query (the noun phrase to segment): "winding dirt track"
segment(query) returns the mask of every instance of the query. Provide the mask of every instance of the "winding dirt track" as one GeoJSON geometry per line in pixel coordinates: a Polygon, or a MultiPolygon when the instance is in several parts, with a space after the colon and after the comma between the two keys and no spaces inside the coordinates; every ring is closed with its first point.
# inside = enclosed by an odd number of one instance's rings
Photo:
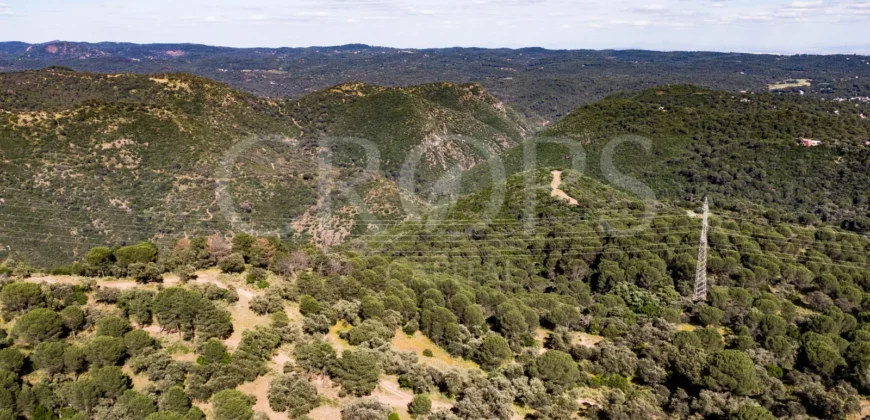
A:
{"type": "Polygon", "coordinates": [[[571,205],[578,206],[578,201],[570,196],[559,188],[561,184],[561,179],[562,171],[555,170],[551,172],[552,176],[551,187],[552,188],[551,195],[560,199],[566,201],[571,205]]]}

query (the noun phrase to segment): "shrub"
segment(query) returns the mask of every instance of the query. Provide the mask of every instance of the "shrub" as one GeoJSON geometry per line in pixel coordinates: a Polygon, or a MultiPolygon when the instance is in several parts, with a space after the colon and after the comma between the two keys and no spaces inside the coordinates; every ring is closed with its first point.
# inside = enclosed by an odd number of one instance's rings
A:
{"type": "Polygon", "coordinates": [[[428,414],[431,410],[432,403],[428,395],[424,394],[416,394],[408,405],[408,412],[413,415],[420,416],[428,414]]]}
{"type": "Polygon", "coordinates": [[[64,330],[62,317],[55,312],[44,308],[37,308],[21,316],[13,327],[13,335],[23,340],[29,344],[34,345],[44,341],[56,341],[62,337],[64,330]]]}
{"type": "Polygon", "coordinates": [[[245,269],[245,265],[244,258],[241,254],[237,253],[233,253],[219,260],[218,266],[221,270],[226,273],[242,273],[245,269]]]}
{"type": "Polygon", "coordinates": [[[119,248],[114,253],[117,265],[123,269],[127,269],[131,264],[138,263],[144,264],[156,262],[158,255],[158,248],[152,243],[148,242],[144,242],[138,244],[119,248]]]}

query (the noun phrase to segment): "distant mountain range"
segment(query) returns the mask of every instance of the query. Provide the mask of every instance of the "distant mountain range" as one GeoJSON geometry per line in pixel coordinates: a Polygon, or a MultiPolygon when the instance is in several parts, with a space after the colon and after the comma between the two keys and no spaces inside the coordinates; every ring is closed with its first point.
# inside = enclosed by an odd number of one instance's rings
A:
{"type": "Polygon", "coordinates": [[[660,52],[636,50],[548,50],[540,48],[509,49],[455,48],[414,50],[377,47],[357,44],[328,47],[291,48],[233,48],[186,44],[86,43],[56,41],[42,44],[15,42],[0,43],[0,72],[42,68],[55,65],[66,66],[76,70],[109,73],[129,72],[134,73],[186,72],[226,83],[242,91],[273,98],[295,98],[338,84],[357,81],[384,86],[403,86],[445,81],[457,83],[476,82],[526,115],[537,115],[553,121],[582,104],[590,103],[616,92],[628,90],[636,91],[659,85],[688,83],[708,88],[731,91],[767,91],[770,85],[793,79],[811,79],[813,84],[802,89],[807,94],[829,97],[844,96],[870,96],[870,57],[850,55],[800,55],[790,56],[703,52],[660,52]]]}

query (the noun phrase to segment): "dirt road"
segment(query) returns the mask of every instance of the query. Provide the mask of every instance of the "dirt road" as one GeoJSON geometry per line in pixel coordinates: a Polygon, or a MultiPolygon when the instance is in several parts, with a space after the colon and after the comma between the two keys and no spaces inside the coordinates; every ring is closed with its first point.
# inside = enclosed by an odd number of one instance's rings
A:
{"type": "Polygon", "coordinates": [[[574,206],[578,205],[578,201],[575,199],[569,196],[563,191],[559,188],[561,184],[561,179],[562,171],[555,170],[551,172],[552,176],[551,187],[552,188],[551,195],[558,198],[568,202],[569,204],[574,206]]]}

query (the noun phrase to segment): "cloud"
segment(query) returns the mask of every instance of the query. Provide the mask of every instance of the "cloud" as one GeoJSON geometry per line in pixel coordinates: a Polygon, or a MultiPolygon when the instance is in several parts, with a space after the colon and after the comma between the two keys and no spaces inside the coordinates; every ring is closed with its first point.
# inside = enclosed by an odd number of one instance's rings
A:
{"type": "Polygon", "coordinates": [[[790,4],[792,8],[811,9],[815,9],[819,8],[824,5],[824,1],[794,1],[790,4]]]}
{"type": "Polygon", "coordinates": [[[773,20],[773,17],[767,14],[763,13],[756,13],[758,14],[738,15],[737,19],[742,21],[759,22],[767,22],[773,20]]]}
{"type": "Polygon", "coordinates": [[[643,2],[624,0],[295,0],[150,0],[136,3],[126,0],[34,1],[22,10],[23,0],[0,0],[0,38],[18,38],[35,41],[47,38],[93,40],[115,39],[119,37],[138,42],[188,41],[235,46],[286,46],[333,45],[358,42],[401,47],[476,46],[539,46],[561,48],[589,48],[642,47],[656,49],[771,50],[785,44],[795,51],[826,48],[830,51],[853,50],[836,44],[838,38],[863,39],[870,19],[870,0],[779,0],[762,2],[746,0],[650,0],[643,2]],[[590,36],[581,38],[564,36],[575,32],[590,36]],[[264,30],[266,24],[282,30],[264,30]],[[795,22],[813,22],[801,27],[795,22]],[[13,17],[23,10],[27,16],[13,17]],[[822,37],[826,32],[837,36],[822,37]],[[38,3],[52,3],[49,8],[38,3]]]}
{"type": "Polygon", "coordinates": [[[9,5],[5,3],[0,3],[0,17],[12,16],[16,16],[20,14],[13,12],[11,5],[9,5]]]}
{"type": "Polygon", "coordinates": [[[181,18],[182,21],[196,23],[224,23],[229,22],[229,19],[221,16],[211,15],[205,16],[185,16],[181,18]]]}
{"type": "Polygon", "coordinates": [[[634,13],[645,14],[660,14],[667,13],[671,10],[662,5],[650,5],[647,6],[636,8],[632,10],[634,13]]]}

